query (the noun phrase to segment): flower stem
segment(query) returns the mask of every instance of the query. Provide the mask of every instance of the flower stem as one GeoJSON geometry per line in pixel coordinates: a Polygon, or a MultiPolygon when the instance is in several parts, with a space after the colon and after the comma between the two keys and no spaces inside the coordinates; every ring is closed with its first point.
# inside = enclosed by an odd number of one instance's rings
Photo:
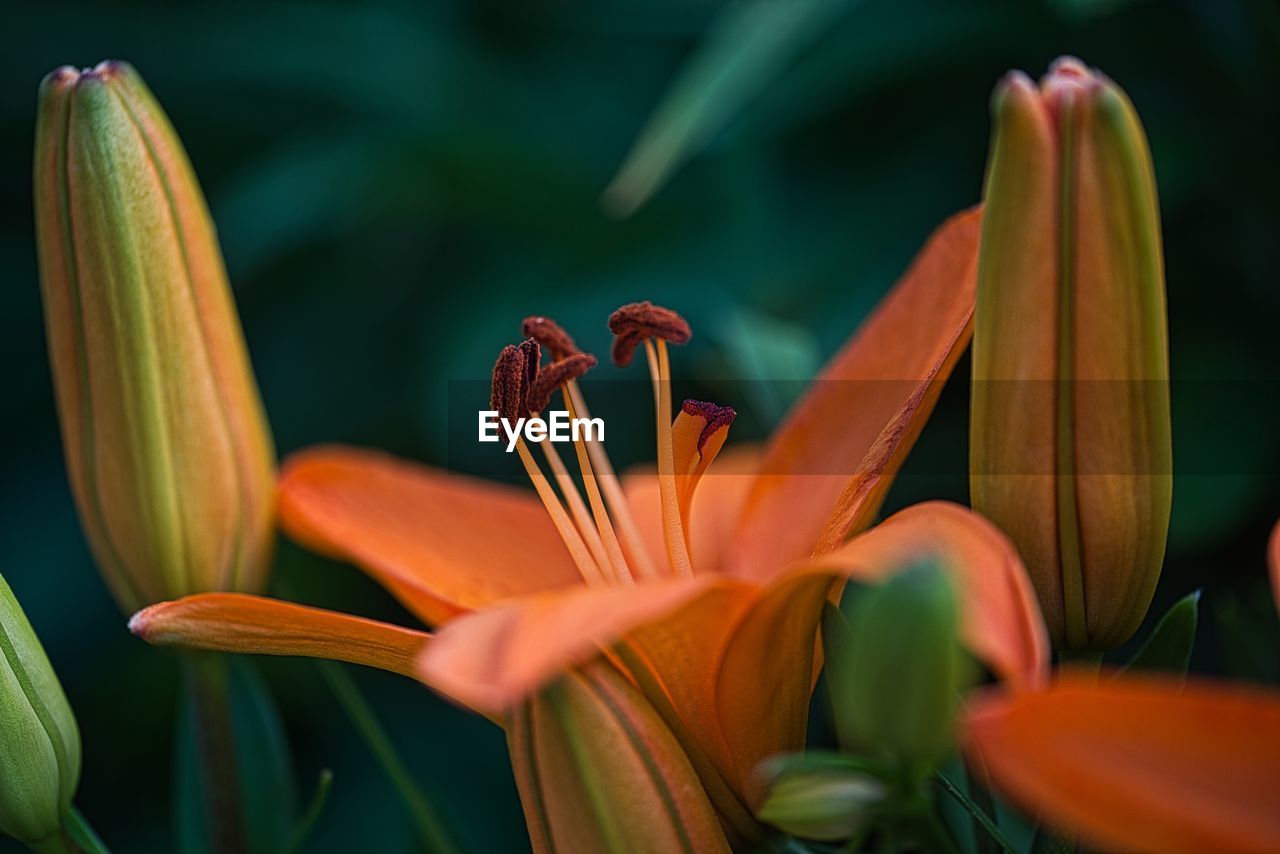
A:
{"type": "Polygon", "coordinates": [[[182,656],[185,681],[192,713],[211,850],[217,854],[239,854],[247,850],[241,803],[240,781],[229,703],[229,662],[223,655],[189,651],[182,656]]]}
{"type": "Polygon", "coordinates": [[[110,851],[100,838],[94,829],[74,805],[72,805],[65,819],[65,823],[67,834],[74,844],[75,850],[82,851],[86,854],[110,854],[110,851]]]}
{"type": "Polygon", "coordinates": [[[974,820],[1000,849],[1008,854],[1013,854],[1016,850],[1000,831],[991,816],[985,811],[972,799],[941,771],[936,771],[935,778],[941,787],[968,811],[974,820]]]}
{"type": "Polygon", "coordinates": [[[79,854],[80,849],[73,843],[66,832],[59,832],[46,839],[37,842],[27,843],[27,846],[33,854],[79,854]]]}
{"type": "Polygon", "coordinates": [[[426,850],[438,854],[452,854],[457,848],[445,830],[442,821],[399,757],[388,735],[351,677],[341,665],[328,661],[316,661],[319,669],[339,703],[344,709],[408,809],[421,842],[426,850]]]}

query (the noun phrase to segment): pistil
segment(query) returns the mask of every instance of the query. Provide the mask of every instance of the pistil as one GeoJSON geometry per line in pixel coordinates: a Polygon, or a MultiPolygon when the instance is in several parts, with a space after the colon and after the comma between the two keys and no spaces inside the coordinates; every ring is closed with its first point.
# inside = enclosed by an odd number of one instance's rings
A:
{"type": "Polygon", "coordinates": [[[662,520],[669,562],[672,572],[681,577],[692,577],[693,571],[676,489],[671,429],[672,425],[669,364],[666,342],[685,343],[691,338],[691,331],[686,321],[676,313],[646,301],[622,306],[610,316],[609,326],[615,337],[612,350],[613,360],[622,368],[629,364],[638,345],[643,342],[649,364],[655,402],[658,474],[662,520]]]}

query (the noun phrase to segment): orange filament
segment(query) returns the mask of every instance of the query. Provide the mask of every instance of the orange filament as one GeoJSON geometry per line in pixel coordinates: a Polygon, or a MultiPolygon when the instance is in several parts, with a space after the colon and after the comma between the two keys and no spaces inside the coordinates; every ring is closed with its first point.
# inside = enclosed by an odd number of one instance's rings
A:
{"type": "Polygon", "coordinates": [[[596,525],[593,521],[574,481],[553,443],[549,442],[540,443],[561,495],[567,504],[574,522],[597,566],[603,568],[610,567],[610,562],[596,525]]]}
{"type": "MultiPolygon", "coordinates": [[[[640,534],[619,479],[602,444],[597,441],[584,443],[598,483],[602,490],[613,519],[621,535],[622,542],[631,563],[638,571],[639,576],[647,578],[657,577],[658,572],[644,540],[640,534]]],[[[569,381],[564,388],[575,412],[584,418],[591,418],[590,413],[576,381],[569,381]]]]}
{"type": "MultiPolygon", "coordinates": [[[[584,440],[578,437],[574,443],[584,484],[599,533],[608,556],[608,561],[616,580],[628,586],[635,584],[602,498],[584,440]]],[[[566,391],[564,398],[571,419],[577,417],[573,404],[566,391]]]]}
{"type": "Polygon", "coordinates": [[[644,342],[653,384],[657,424],[657,460],[662,520],[670,565],[676,576],[691,577],[693,573],[676,489],[671,428],[672,424],[669,365],[665,340],[646,338],[644,342]]]}
{"type": "MultiPolygon", "coordinates": [[[[636,576],[656,577],[659,573],[634,520],[627,498],[601,442],[573,436],[586,502],[556,449],[548,441],[541,444],[560,497],[522,439],[515,444],[532,483],[585,582],[590,585],[634,585],[636,576]]],[[[628,363],[639,344],[644,343],[653,386],[657,427],[658,465],[662,523],[670,571],[679,577],[692,577],[693,572],[675,469],[669,361],[666,342],[684,343],[692,336],[688,324],[677,313],[645,301],[621,307],[609,317],[609,327],[615,334],[613,357],[620,366],[628,363]]],[[[571,419],[591,419],[576,379],[596,364],[593,356],[581,352],[566,332],[548,317],[529,317],[521,326],[527,338],[519,347],[506,347],[495,366],[492,407],[507,416],[535,414],[545,408],[557,388],[561,391],[571,419]],[[544,368],[540,364],[540,351],[546,349],[554,360],[544,368]]],[[[721,426],[711,413],[698,413],[708,420],[707,429],[714,432],[721,426]]],[[[696,438],[700,458],[705,436],[696,438]]]]}
{"type": "Polygon", "coordinates": [[[600,567],[593,558],[583,540],[556,495],[548,479],[538,466],[523,440],[518,439],[516,447],[529,477],[585,582],[590,586],[601,586],[608,583],[600,567]]]}

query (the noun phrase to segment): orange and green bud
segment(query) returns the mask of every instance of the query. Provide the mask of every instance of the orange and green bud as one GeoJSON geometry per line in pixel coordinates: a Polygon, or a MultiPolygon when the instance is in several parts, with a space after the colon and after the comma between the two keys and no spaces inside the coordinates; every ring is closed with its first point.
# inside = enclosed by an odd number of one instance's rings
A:
{"type": "Polygon", "coordinates": [[[0,575],[0,834],[18,839],[37,849],[58,839],[79,780],[81,755],[78,727],[63,690],[38,639],[4,578],[0,575]]]}
{"type": "Polygon", "coordinates": [[[64,67],[47,75],[40,88],[35,157],[35,206],[47,335],[68,472],[82,523],[99,566],[121,607],[130,613],[149,603],[204,591],[262,589],[272,546],[274,452],[210,216],[191,165],[168,119],[134,70],[124,63],[106,62],[89,71],[64,67]]]}
{"type": "Polygon", "coordinates": [[[842,745],[858,754],[888,760],[907,780],[918,781],[928,775],[953,747],[954,716],[962,693],[975,676],[973,664],[960,644],[957,596],[946,574],[934,564],[920,564],[900,572],[872,589],[858,592],[849,621],[847,639],[832,647],[828,673],[834,714],[842,745]]]}
{"type": "Polygon", "coordinates": [[[1037,87],[1026,75],[1014,71],[999,84],[993,97],[994,133],[986,181],[973,346],[973,385],[970,464],[972,504],[1010,535],[1029,569],[1054,643],[1069,649],[1104,649],[1127,641],[1146,614],[1163,562],[1170,511],[1172,478],[1165,289],[1155,177],[1143,130],[1130,100],[1110,79],[1072,59],[1060,59],[1037,87]]]}
{"type": "Polygon", "coordinates": [[[534,851],[666,852],[671,851],[727,852],[729,847],[719,821],[689,760],[660,716],[634,686],[607,662],[600,661],[569,673],[511,713],[506,726],[513,765],[534,851]]]}

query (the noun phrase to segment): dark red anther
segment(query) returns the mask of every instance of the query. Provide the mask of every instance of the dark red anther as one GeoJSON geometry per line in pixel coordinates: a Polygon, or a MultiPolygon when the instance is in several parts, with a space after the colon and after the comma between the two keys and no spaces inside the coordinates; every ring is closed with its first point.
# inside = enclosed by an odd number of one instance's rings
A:
{"type": "Polygon", "coordinates": [[[632,361],[635,349],[644,341],[644,336],[638,333],[626,333],[615,337],[611,347],[611,360],[619,367],[627,367],[632,361]]]}
{"type": "Polygon", "coordinates": [[[519,351],[524,359],[525,393],[531,387],[538,374],[541,355],[539,343],[532,338],[526,338],[518,347],[519,351]]]}
{"type": "Polygon", "coordinates": [[[647,338],[657,338],[677,344],[686,343],[691,337],[691,327],[677,312],[653,304],[647,300],[622,306],[611,314],[608,320],[608,326],[615,336],[612,348],[612,360],[620,367],[626,367],[632,360],[635,348],[647,338]]]}
{"type": "Polygon", "coordinates": [[[527,416],[526,398],[537,376],[540,353],[537,342],[530,338],[518,345],[507,345],[501,352],[493,368],[491,387],[490,409],[498,412],[500,418],[504,418],[514,423],[520,418],[527,416]]]}
{"type": "Polygon", "coordinates": [[[722,406],[712,403],[688,399],[683,402],[682,411],[689,415],[703,418],[706,422],[699,436],[697,447],[700,454],[707,440],[718,431],[731,425],[736,417],[736,412],[732,407],[722,406]]]}
{"type": "Polygon", "coordinates": [[[565,383],[580,377],[597,364],[596,358],[589,354],[579,353],[551,363],[540,370],[527,395],[527,410],[531,412],[542,412],[549,405],[552,395],[565,383]]]}
{"type": "Polygon", "coordinates": [[[554,361],[582,352],[575,342],[562,327],[550,318],[542,316],[529,316],[522,323],[522,334],[528,338],[533,338],[548,352],[554,361]]]}

